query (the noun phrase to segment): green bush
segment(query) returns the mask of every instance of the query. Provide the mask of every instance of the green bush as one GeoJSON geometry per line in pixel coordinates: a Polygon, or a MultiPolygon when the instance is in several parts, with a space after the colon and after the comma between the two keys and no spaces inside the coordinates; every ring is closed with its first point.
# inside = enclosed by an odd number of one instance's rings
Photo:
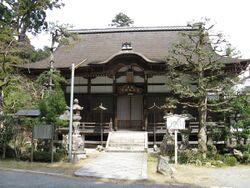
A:
{"type": "Polygon", "coordinates": [[[250,163],[250,155],[246,150],[243,154],[243,156],[240,162],[246,164],[250,163]]]}
{"type": "Polygon", "coordinates": [[[70,125],[69,124],[68,120],[65,120],[58,118],[55,119],[55,124],[58,126],[66,127],[70,125]]]}
{"type": "Polygon", "coordinates": [[[231,152],[230,148],[224,147],[220,150],[220,154],[225,155],[231,152]]]}
{"type": "Polygon", "coordinates": [[[222,160],[212,160],[211,163],[211,165],[218,167],[222,167],[224,164],[222,160]]]}
{"type": "Polygon", "coordinates": [[[57,153],[64,155],[64,156],[67,155],[67,150],[64,148],[59,148],[61,149],[57,149],[56,152],[57,153]]]}
{"type": "MultiPolygon", "coordinates": [[[[35,151],[33,154],[33,160],[39,162],[51,162],[51,152],[41,151],[35,151]]],[[[54,162],[58,162],[63,159],[65,155],[64,154],[60,152],[61,153],[55,153],[54,151],[54,155],[53,160],[54,162]]]]}
{"type": "Polygon", "coordinates": [[[54,90],[49,91],[45,94],[44,98],[39,101],[39,108],[41,112],[41,117],[45,117],[46,124],[47,123],[51,124],[56,124],[58,120],[59,115],[60,115],[65,111],[66,105],[64,94],[62,90],[60,89],[56,89],[54,90]]]}
{"type": "Polygon", "coordinates": [[[217,149],[215,145],[208,145],[207,147],[208,151],[207,154],[207,158],[211,158],[210,159],[214,158],[217,153],[217,149]]]}
{"type": "Polygon", "coordinates": [[[180,164],[195,163],[196,163],[197,160],[202,162],[204,160],[202,155],[203,154],[195,150],[183,150],[185,151],[181,151],[179,154],[179,155],[178,159],[180,164]]]}
{"type": "Polygon", "coordinates": [[[224,159],[224,156],[220,154],[216,154],[214,157],[214,160],[221,161],[225,160],[224,159]]]}
{"type": "Polygon", "coordinates": [[[235,166],[237,162],[237,160],[234,156],[226,155],[224,159],[224,163],[227,165],[231,166],[235,166]]]}
{"type": "MultiPolygon", "coordinates": [[[[5,157],[8,158],[15,158],[15,152],[13,148],[11,148],[8,144],[6,147],[5,157]]],[[[0,156],[2,156],[2,152],[0,147],[0,156]]]]}
{"type": "Polygon", "coordinates": [[[245,144],[241,145],[243,144],[240,144],[236,146],[236,149],[241,151],[242,153],[247,152],[248,152],[249,148],[249,145],[245,144]]]}
{"type": "Polygon", "coordinates": [[[181,152],[180,152],[178,156],[178,160],[180,164],[187,164],[189,160],[189,157],[187,152],[185,151],[181,152]]]}
{"type": "Polygon", "coordinates": [[[24,153],[20,156],[20,160],[23,161],[29,161],[30,159],[30,153],[24,153]]]}

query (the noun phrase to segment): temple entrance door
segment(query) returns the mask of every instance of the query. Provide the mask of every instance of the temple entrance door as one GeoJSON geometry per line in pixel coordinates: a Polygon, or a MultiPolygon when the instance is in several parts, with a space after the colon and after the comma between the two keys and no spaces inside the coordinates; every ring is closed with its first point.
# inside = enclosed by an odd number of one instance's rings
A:
{"type": "Polygon", "coordinates": [[[118,130],[142,130],[143,124],[143,96],[139,95],[129,95],[127,96],[119,96],[117,99],[117,124],[118,130]]]}

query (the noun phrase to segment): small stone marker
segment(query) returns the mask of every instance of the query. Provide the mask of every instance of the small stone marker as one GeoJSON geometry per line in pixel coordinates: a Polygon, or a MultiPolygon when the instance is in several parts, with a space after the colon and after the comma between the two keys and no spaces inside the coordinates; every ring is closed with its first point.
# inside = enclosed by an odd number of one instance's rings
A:
{"type": "Polygon", "coordinates": [[[162,174],[164,175],[168,175],[172,176],[173,174],[176,170],[172,167],[169,164],[169,158],[167,157],[159,156],[157,166],[157,172],[162,174]]]}

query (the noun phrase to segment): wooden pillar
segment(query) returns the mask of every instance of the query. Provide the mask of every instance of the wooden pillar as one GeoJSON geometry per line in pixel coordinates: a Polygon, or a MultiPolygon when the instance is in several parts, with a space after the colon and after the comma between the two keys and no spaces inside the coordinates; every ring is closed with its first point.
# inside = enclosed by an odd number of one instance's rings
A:
{"type": "Polygon", "coordinates": [[[103,148],[103,112],[104,111],[100,110],[100,127],[101,141],[101,145],[103,148]]]}
{"type": "Polygon", "coordinates": [[[55,162],[54,161],[54,154],[53,150],[54,140],[52,136],[51,141],[51,147],[50,145],[51,149],[51,163],[55,162]]]}
{"type": "Polygon", "coordinates": [[[116,77],[114,74],[113,79],[113,113],[112,117],[113,115],[112,119],[113,119],[114,130],[117,130],[117,86],[116,81],[116,77]]]}
{"type": "Polygon", "coordinates": [[[30,161],[33,162],[33,158],[34,154],[33,156],[34,152],[34,124],[32,127],[32,134],[31,147],[31,152],[30,161]]]}
{"type": "Polygon", "coordinates": [[[88,86],[87,91],[90,96],[91,92],[91,79],[92,78],[88,77],[88,83],[87,88],[88,86]]]}
{"type": "Polygon", "coordinates": [[[143,105],[144,111],[143,110],[144,116],[144,121],[145,131],[149,130],[148,129],[148,118],[147,120],[148,114],[147,104],[148,88],[148,78],[147,74],[145,74],[144,79],[144,92],[143,99],[143,103],[144,107],[143,105]]]}
{"type": "Polygon", "coordinates": [[[91,95],[91,79],[92,78],[88,77],[87,91],[88,101],[88,105],[89,109],[87,115],[88,113],[87,121],[92,121],[92,119],[90,119],[92,111],[91,106],[92,99],[90,98],[92,98],[91,95]]]}

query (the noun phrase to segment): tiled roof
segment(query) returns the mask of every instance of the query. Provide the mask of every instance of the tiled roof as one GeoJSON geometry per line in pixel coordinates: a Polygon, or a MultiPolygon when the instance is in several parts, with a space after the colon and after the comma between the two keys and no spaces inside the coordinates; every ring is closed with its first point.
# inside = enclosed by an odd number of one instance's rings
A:
{"type": "Polygon", "coordinates": [[[110,28],[106,28],[88,29],[80,29],[70,30],[70,32],[82,34],[86,34],[103,33],[109,33],[126,32],[140,32],[165,31],[188,31],[195,30],[195,28],[190,26],[159,26],[157,27],[124,27],[110,28]]]}
{"type": "MultiPolygon", "coordinates": [[[[54,68],[66,68],[70,67],[72,63],[76,64],[87,58],[87,61],[80,66],[86,66],[89,64],[102,64],[111,60],[117,56],[127,54],[139,56],[149,63],[155,63],[164,62],[172,45],[180,39],[179,31],[188,32],[192,32],[196,30],[196,27],[184,26],[170,26],[166,27],[135,27],[117,28],[95,29],[71,30],[70,32],[79,33],[79,39],[75,41],[71,41],[69,45],[60,45],[54,53],[54,68]],[[122,44],[127,42],[131,44],[131,50],[122,50],[122,44]]],[[[23,65],[25,68],[34,69],[44,69],[48,68],[49,58],[36,63],[23,65]]],[[[228,59],[225,61],[232,61],[232,59],[228,59]]]]}

